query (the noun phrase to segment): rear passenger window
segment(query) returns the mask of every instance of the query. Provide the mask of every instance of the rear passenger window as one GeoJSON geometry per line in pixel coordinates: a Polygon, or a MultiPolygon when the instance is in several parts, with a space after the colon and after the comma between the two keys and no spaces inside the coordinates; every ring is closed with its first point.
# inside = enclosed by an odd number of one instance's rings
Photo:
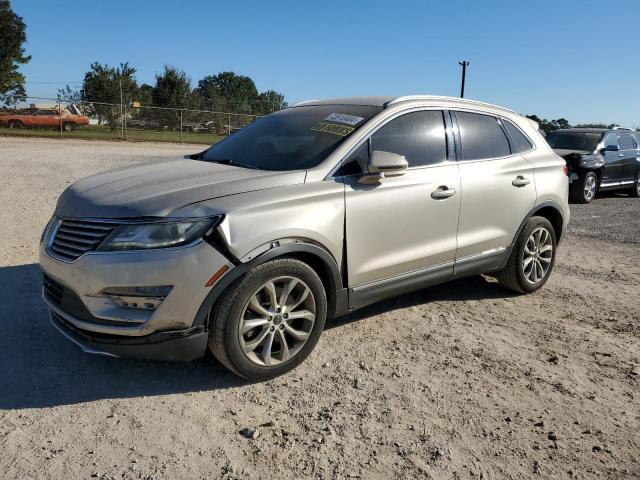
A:
{"type": "Polygon", "coordinates": [[[635,141],[631,135],[627,133],[621,133],[619,138],[620,148],[622,150],[628,150],[635,149],[636,147],[635,141]]]}
{"type": "Polygon", "coordinates": [[[507,120],[502,120],[510,136],[512,141],[513,153],[520,153],[525,152],[530,150],[534,147],[529,140],[525,136],[514,124],[507,120]]]}
{"type": "Polygon", "coordinates": [[[479,114],[464,112],[455,112],[459,125],[463,156],[464,160],[472,160],[496,158],[510,155],[510,147],[506,136],[496,118],[488,115],[479,114]]]}
{"type": "Polygon", "coordinates": [[[447,159],[447,153],[444,123],[442,111],[433,111],[429,110],[405,114],[389,122],[371,136],[371,151],[384,151],[404,155],[410,167],[430,165],[441,163],[447,159]]]}

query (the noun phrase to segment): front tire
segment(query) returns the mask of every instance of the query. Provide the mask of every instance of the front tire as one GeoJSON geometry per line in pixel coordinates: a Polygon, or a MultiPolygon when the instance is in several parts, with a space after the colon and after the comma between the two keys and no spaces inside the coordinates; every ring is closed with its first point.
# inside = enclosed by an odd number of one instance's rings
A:
{"type": "Polygon", "coordinates": [[[263,381],[279,376],[297,367],[313,350],[324,328],[327,310],[326,294],[321,279],[309,265],[292,258],[282,258],[266,262],[251,269],[229,287],[210,315],[210,327],[209,348],[218,360],[237,375],[253,381],[263,381]]]}
{"type": "Polygon", "coordinates": [[[636,179],[635,184],[633,188],[629,189],[629,195],[632,197],[636,198],[640,198],[640,174],[636,179]]]}
{"type": "Polygon", "coordinates": [[[63,124],[63,128],[62,128],[64,132],[70,132],[74,131],[76,126],[73,123],[69,122],[64,122],[63,124]]]}
{"type": "Polygon", "coordinates": [[[24,128],[24,127],[23,123],[17,120],[12,120],[8,122],[8,128],[13,129],[20,129],[24,128]]]}
{"type": "Polygon", "coordinates": [[[580,176],[577,182],[573,185],[572,192],[572,200],[578,203],[591,203],[595,197],[598,189],[598,176],[593,172],[587,172],[580,176]]]}
{"type": "Polygon", "coordinates": [[[506,288],[521,293],[531,293],[542,287],[547,281],[555,263],[556,241],[556,235],[552,225],[548,220],[542,217],[534,216],[529,219],[522,230],[512,250],[506,266],[496,274],[497,281],[506,288]]]}

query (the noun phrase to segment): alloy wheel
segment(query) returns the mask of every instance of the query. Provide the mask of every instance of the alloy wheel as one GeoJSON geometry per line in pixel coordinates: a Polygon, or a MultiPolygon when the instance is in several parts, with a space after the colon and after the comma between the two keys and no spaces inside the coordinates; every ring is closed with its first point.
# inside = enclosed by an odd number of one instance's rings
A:
{"type": "Polygon", "coordinates": [[[596,178],[592,175],[587,177],[585,181],[584,188],[584,196],[585,200],[590,201],[595,197],[597,185],[596,178]]]}
{"type": "Polygon", "coordinates": [[[539,227],[532,232],[527,241],[524,248],[523,263],[523,270],[526,281],[530,284],[535,285],[544,279],[549,271],[553,255],[553,243],[551,235],[547,229],[543,227],[539,227]]]}
{"type": "Polygon", "coordinates": [[[316,306],[314,297],[308,285],[299,278],[284,276],[267,281],[254,292],[244,307],[239,332],[241,349],[247,358],[254,363],[263,366],[273,366],[288,362],[298,353],[306,343],[312,332],[316,317],[316,306]]]}

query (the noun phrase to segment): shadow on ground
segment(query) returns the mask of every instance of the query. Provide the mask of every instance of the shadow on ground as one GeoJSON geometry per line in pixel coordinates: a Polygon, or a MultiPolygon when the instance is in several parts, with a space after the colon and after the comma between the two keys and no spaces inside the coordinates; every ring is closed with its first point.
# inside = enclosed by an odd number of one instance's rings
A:
{"type": "MultiPolygon", "coordinates": [[[[106,398],[123,398],[215,390],[241,386],[247,383],[232,374],[210,357],[189,363],[177,363],[112,359],[84,354],[81,350],[58,333],[49,323],[47,310],[41,299],[41,274],[37,264],[0,267],[0,409],[40,408],[79,403],[106,398]]],[[[373,315],[439,300],[459,301],[508,297],[510,293],[480,277],[471,277],[381,302],[329,323],[327,328],[336,328],[373,315]]]]}

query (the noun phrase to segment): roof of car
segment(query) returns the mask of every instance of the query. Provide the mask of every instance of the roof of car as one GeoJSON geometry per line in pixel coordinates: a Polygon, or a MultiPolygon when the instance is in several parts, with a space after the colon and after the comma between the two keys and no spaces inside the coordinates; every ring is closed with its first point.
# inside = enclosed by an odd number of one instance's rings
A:
{"type": "Polygon", "coordinates": [[[602,133],[610,130],[612,129],[604,128],[568,128],[566,129],[560,129],[553,131],[556,132],[579,133],[602,133]]]}
{"type": "Polygon", "coordinates": [[[401,103],[416,102],[433,102],[444,101],[456,103],[460,105],[479,106],[487,107],[507,111],[513,113],[513,111],[506,108],[491,104],[465,98],[441,96],[425,95],[410,95],[408,96],[382,96],[337,98],[308,100],[296,103],[292,107],[316,105],[361,105],[385,107],[401,103]]]}

